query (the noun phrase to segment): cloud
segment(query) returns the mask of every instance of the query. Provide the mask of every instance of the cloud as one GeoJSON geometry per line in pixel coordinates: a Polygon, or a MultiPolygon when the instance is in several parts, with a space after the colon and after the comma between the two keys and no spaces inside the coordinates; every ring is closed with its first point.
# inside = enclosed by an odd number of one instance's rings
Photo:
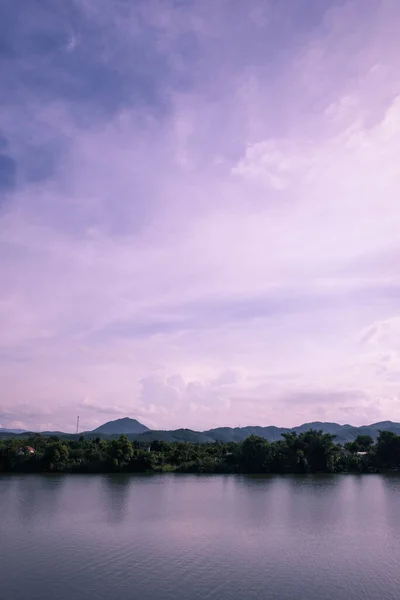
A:
{"type": "Polygon", "coordinates": [[[16,183],[16,166],[15,162],[11,157],[6,154],[0,154],[0,190],[5,191],[12,190],[16,183]]]}
{"type": "Polygon", "coordinates": [[[221,414],[227,416],[226,412],[230,405],[230,401],[223,389],[226,373],[222,373],[219,377],[212,381],[205,382],[197,381],[186,381],[178,374],[165,378],[159,375],[152,375],[141,380],[141,386],[139,412],[145,416],[158,416],[162,415],[164,424],[170,427],[179,419],[179,415],[186,414],[186,425],[199,429],[211,419],[218,420],[221,414]]]}
{"type": "Polygon", "coordinates": [[[85,428],[118,414],[148,416],[154,426],[202,426],[251,422],[284,424],[318,415],[340,420],[354,408],[364,420],[378,412],[385,418],[395,418],[399,365],[396,343],[399,299],[398,269],[399,241],[400,48],[395,24],[400,16],[398,3],[388,0],[309,1],[283,6],[275,2],[233,3],[116,2],[84,0],[57,7],[28,1],[23,16],[8,2],[0,8],[2,46],[4,94],[0,94],[0,369],[5,407],[13,412],[13,420],[25,421],[25,402],[47,413],[30,421],[72,429],[79,410],[85,428]],[[358,393],[341,398],[348,390],[358,393]]]}
{"type": "Polygon", "coordinates": [[[387,351],[399,349],[400,343],[400,318],[395,318],[377,322],[376,322],[363,331],[361,337],[361,343],[370,346],[378,347],[387,351]]]}
{"type": "Polygon", "coordinates": [[[115,405],[106,405],[97,403],[93,400],[89,398],[85,398],[78,404],[78,408],[93,411],[97,413],[109,415],[119,415],[124,414],[124,410],[119,407],[115,405]]]}

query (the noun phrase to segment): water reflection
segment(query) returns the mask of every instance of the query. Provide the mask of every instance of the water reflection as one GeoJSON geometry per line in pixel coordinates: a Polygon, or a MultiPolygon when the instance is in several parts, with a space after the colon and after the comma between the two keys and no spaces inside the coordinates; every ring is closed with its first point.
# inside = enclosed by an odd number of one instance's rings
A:
{"type": "Polygon", "coordinates": [[[243,477],[143,476],[116,475],[112,476],[12,477],[0,479],[0,543],[1,600],[52,598],[59,600],[116,600],[134,597],[143,600],[202,600],[206,598],[218,600],[302,600],[382,600],[397,600],[400,587],[400,515],[398,509],[400,477],[375,475],[312,477],[243,477]]]}
{"type": "Polygon", "coordinates": [[[39,519],[46,518],[56,515],[59,509],[60,496],[66,481],[64,475],[32,475],[26,477],[18,478],[15,482],[15,487],[14,492],[17,499],[16,506],[19,518],[23,523],[27,524],[39,519]]]}
{"type": "Polygon", "coordinates": [[[399,508],[400,490],[400,478],[398,474],[389,474],[381,477],[382,501],[382,511],[383,517],[386,527],[387,534],[391,536],[396,536],[397,540],[400,533],[400,512],[399,508]]]}
{"type": "Polygon", "coordinates": [[[131,477],[127,474],[118,474],[114,475],[106,475],[102,477],[101,484],[101,495],[105,508],[105,513],[107,521],[116,524],[122,523],[128,515],[129,509],[129,502],[131,481],[131,477]]]}
{"type": "Polygon", "coordinates": [[[240,477],[237,481],[238,487],[237,491],[233,496],[236,518],[242,519],[246,522],[248,526],[257,531],[268,522],[268,517],[273,509],[274,501],[273,489],[280,483],[275,478],[267,476],[256,476],[252,475],[240,477]]]}

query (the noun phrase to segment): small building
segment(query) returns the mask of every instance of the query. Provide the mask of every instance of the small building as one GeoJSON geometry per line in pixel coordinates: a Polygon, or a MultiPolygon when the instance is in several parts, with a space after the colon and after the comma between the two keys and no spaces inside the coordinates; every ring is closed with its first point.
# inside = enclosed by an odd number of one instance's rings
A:
{"type": "Polygon", "coordinates": [[[19,455],[30,454],[30,455],[34,455],[36,452],[34,448],[30,446],[26,446],[24,447],[20,447],[19,451],[19,455]]]}

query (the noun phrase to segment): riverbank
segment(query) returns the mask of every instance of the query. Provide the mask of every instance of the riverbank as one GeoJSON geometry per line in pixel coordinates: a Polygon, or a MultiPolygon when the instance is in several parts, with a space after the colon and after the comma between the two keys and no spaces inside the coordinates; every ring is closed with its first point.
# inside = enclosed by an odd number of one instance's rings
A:
{"type": "Polygon", "coordinates": [[[130,441],[124,435],[116,440],[93,439],[63,440],[53,436],[34,435],[30,438],[15,438],[0,441],[0,473],[45,473],[54,472],[77,473],[199,473],[244,474],[259,473],[284,474],[377,472],[400,469],[400,436],[387,431],[381,432],[375,442],[368,436],[358,436],[354,441],[344,445],[336,444],[334,436],[320,431],[310,430],[299,434],[293,433],[283,434],[282,439],[273,443],[252,435],[242,442],[195,444],[188,443],[155,441],[145,447],[130,441]]]}

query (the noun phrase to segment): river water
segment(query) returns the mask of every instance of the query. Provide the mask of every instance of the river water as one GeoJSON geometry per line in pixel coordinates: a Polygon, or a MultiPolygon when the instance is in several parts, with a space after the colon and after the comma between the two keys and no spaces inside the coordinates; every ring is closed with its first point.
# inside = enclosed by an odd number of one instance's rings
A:
{"type": "Polygon", "coordinates": [[[200,599],[235,600],[260,599],[289,600],[387,600],[400,598],[400,477],[379,475],[341,475],[313,477],[175,476],[4,476],[0,477],[0,600],[194,600],[200,599]]]}

